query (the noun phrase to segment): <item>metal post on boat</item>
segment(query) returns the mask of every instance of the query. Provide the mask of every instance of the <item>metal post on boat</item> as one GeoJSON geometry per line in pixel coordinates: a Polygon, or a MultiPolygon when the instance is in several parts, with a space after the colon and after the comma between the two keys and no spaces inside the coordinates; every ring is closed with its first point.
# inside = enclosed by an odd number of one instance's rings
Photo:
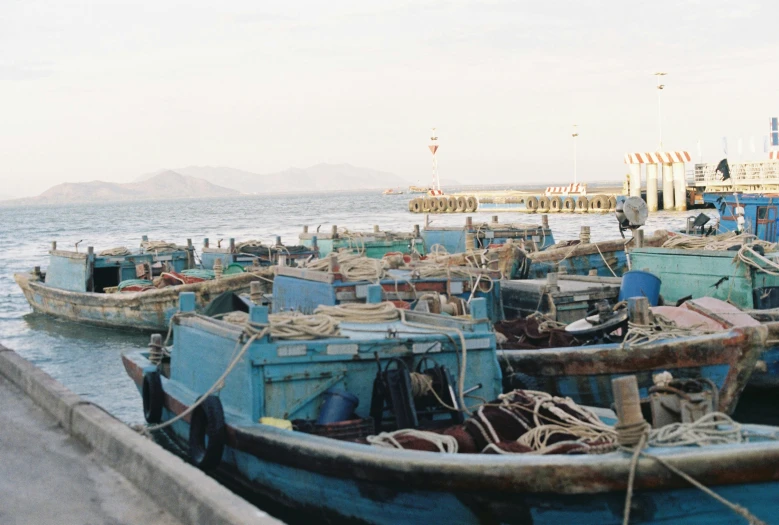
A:
{"type": "Polygon", "coordinates": [[[51,251],[56,251],[57,247],[57,243],[56,241],[52,241],[51,244],[51,251]]]}
{"type": "Polygon", "coordinates": [[[279,236],[275,236],[275,246],[282,246],[281,237],[279,236]]]}
{"type": "Polygon", "coordinates": [[[335,273],[337,269],[337,258],[335,254],[336,253],[331,253],[328,257],[328,272],[331,274],[335,273]]]}
{"type": "Polygon", "coordinates": [[[88,246],[87,250],[87,254],[90,256],[93,256],[94,254],[94,247],[92,246],[88,246]]]}
{"type": "Polygon", "coordinates": [[[465,223],[467,229],[471,229],[472,227],[472,217],[466,217],[465,223]]]}
{"type": "Polygon", "coordinates": [[[308,225],[304,225],[303,228],[303,233],[308,233],[309,228],[308,225]]]}
{"type": "Polygon", "coordinates": [[[33,275],[37,277],[39,277],[41,274],[41,267],[39,266],[35,266],[33,270],[33,275]]]}
{"type": "Polygon", "coordinates": [[[331,234],[333,239],[337,238],[338,236],[338,229],[337,225],[333,225],[331,229],[331,234]]]}
{"type": "Polygon", "coordinates": [[[148,242],[148,235],[143,235],[142,237],[142,241],[144,242],[148,242]]]}
{"type": "Polygon", "coordinates": [[[549,229],[549,218],[547,214],[542,214],[541,219],[541,223],[543,228],[545,229],[549,229]]]}
{"type": "Polygon", "coordinates": [[[318,239],[316,235],[312,236],[312,251],[314,251],[314,252],[318,251],[318,244],[317,246],[318,239]]]}
{"type": "Polygon", "coordinates": [[[612,380],[612,389],[614,396],[617,416],[620,427],[629,427],[638,425],[645,422],[644,418],[641,411],[639,390],[636,376],[630,376],[620,377],[612,380]]]}
{"type": "Polygon", "coordinates": [[[415,238],[419,238],[420,236],[420,226],[417,224],[415,224],[413,228],[413,234],[415,238]]]}
{"type": "Polygon", "coordinates": [[[498,217],[497,215],[493,215],[492,218],[492,222],[493,224],[497,224],[499,221],[498,222],[498,217]]]}
{"type": "Polygon", "coordinates": [[[209,240],[208,238],[204,238],[203,241],[203,246],[204,248],[208,248],[209,246],[209,240]]]}
{"type": "Polygon", "coordinates": [[[235,239],[233,238],[229,238],[229,253],[234,253],[235,251],[235,239]]]}
{"type": "Polygon", "coordinates": [[[379,233],[380,229],[379,230],[379,225],[373,225],[373,232],[375,233],[379,233]]]}
{"type": "Polygon", "coordinates": [[[652,316],[648,299],[649,298],[641,296],[639,297],[631,297],[627,299],[628,305],[628,314],[630,322],[637,325],[647,326],[652,324],[652,316]]]}
{"type": "Polygon", "coordinates": [[[369,304],[377,304],[382,302],[383,298],[383,290],[382,285],[377,284],[367,286],[367,293],[366,302],[369,304]]]}
{"type": "Polygon", "coordinates": [[[644,236],[644,231],[640,229],[636,230],[635,231],[636,248],[643,248],[645,243],[644,236]]]}
{"type": "Polygon", "coordinates": [[[258,281],[252,281],[250,284],[250,300],[256,304],[260,304],[262,299],[262,284],[258,281]]]}
{"type": "Polygon", "coordinates": [[[560,291],[560,288],[558,284],[558,280],[559,278],[558,273],[554,272],[549,272],[547,275],[547,286],[546,284],[547,293],[552,293],[560,291]]]}
{"type": "Polygon", "coordinates": [[[161,363],[163,355],[162,350],[163,345],[162,340],[162,334],[152,334],[150,338],[149,349],[150,349],[149,356],[149,360],[152,364],[157,365],[161,363]]]}
{"type": "Polygon", "coordinates": [[[589,244],[591,239],[590,232],[590,226],[581,226],[580,233],[580,243],[583,244],[589,244]]]}

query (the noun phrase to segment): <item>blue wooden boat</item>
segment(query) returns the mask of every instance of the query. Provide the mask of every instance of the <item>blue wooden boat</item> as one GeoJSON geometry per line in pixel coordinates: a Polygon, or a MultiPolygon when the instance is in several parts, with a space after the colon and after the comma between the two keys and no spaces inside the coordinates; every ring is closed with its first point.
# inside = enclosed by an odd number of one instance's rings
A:
{"type": "Polygon", "coordinates": [[[421,232],[426,253],[436,252],[441,250],[451,254],[486,249],[492,246],[505,244],[509,239],[517,246],[524,247],[529,251],[536,251],[545,249],[555,244],[554,236],[544,215],[542,225],[528,224],[500,224],[496,215],[491,223],[474,223],[471,217],[467,217],[463,227],[437,226],[427,225],[421,232]]]}
{"type": "MultiPolygon", "coordinates": [[[[507,378],[507,388],[531,388],[571,398],[578,403],[601,407],[610,407],[614,401],[611,385],[612,379],[626,375],[636,375],[642,396],[646,397],[654,382],[654,375],[668,371],[675,378],[702,380],[717,388],[718,410],[731,414],[759,359],[771,340],[779,336],[779,323],[725,328],[704,318],[720,318],[714,313],[698,308],[689,333],[665,338],[660,331],[654,337],[642,340],[624,339],[628,318],[627,314],[608,312],[605,319],[598,320],[600,313],[586,319],[595,326],[579,335],[560,329],[545,327],[531,319],[507,321],[496,324],[496,329],[507,338],[498,354],[507,378]],[[710,333],[700,333],[697,324],[708,323],[710,333]],[[616,337],[607,334],[618,329],[623,330],[622,336],[616,337]],[[604,330],[597,330],[599,322],[604,323],[604,330]]],[[[662,307],[651,310],[673,319],[691,315],[686,308],[662,307]]]]}
{"type": "MultiPolygon", "coordinates": [[[[739,308],[759,316],[761,311],[771,311],[779,308],[779,276],[773,274],[777,270],[771,265],[779,263],[779,253],[767,253],[763,256],[735,244],[738,251],[702,249],[662,248],[642,248],[631,251],[631,259],[635,267],[647,269],[660,278],[662,282],[660,292],[665,302],[671,304],[690,298],[710,297],[730,302],[739,308]]],[[[753,386],[770,387],[779,386],[779,346],[769,346],[763,354],[750,382],[753,386]]],[[[678,237],[674,239],[677,247],[686,238],[678,237]]],[[[717,237],[707,238],[716,243],[717,237]]]]}
{"type": "MultiPolygon", "coordinates": [[[[123,355],[124,367],[143,395],[145,412],[151,422],[169,424],[163,431],[189,451],[192,462],[244,487],[247,492],[268,496],[296,512],[309,511],[319,520],[355,523],[449,523],[620,524],[631,466],[631,454],[619,451],[597,454],[557,455],[438,453],[375,447],[335,429],[366,421],[377,405],[372,402],[374,380],[394,362],[400,370],[418,370],[434,366],[429,359],[464,377],[448,399],[460,399],[463,383],[472,396],[495,400],[500,391],[500,372],[495,357],[495,340],[482,309],[471,320],[446,318],[432,314],[408,313],[413,328],[396,320],[361,324],[342,322],[338,337],[314,340],[283,340],[266,336],[237,325],[191,313],[192,298],[181,295],[182,314],[173,321],[174,341],[169,363],[151,350],[123,355]],[[323,436],[290,419],[311,420],[329,412],[335,393],[351,405],[342,414],[353,411],[357,419],[319,425],[328,429],[323,436]],[[224,386],[217,395],[204,396],[223,375],[224,386]],[[441,330],[460,330],[467,350],[464,354],[458,335],[444,335],[441,330]]],[[[765,520],[774,520],[776,496],[779,492],[779,446],[772,427],[749,426],[750,441],[736,444],[651,448],[647,450],[765,520]]],[[[637,523],[733,523],[734,515],[651,459],[638,460],[630,514],[637,523]]],[[[418,416],[429,424],[454,421],[454,414],[443,411],[418,416]]],[[[249,316],[260,330],[268,320],[266,308],[252,307],[249,316]]]]}
{"type": "MultiPolygon", "coordinates": [[[[526,253],[526,261],[521,261],[515,278],[526,278],[533,279],[544,278],[549,272],[561,272],[573,275],[595,275],[603,277],[621,277],[630,267],[627,254],[629,250],[636,247],[636,239],[632,237],[627,239],[601,241],[593,243],[587,242],[583,243],[577,240],[558,243],[542,251],[526,253]]],[[[644,238],[643,245],[648,247],[661,246],[670,236],[669,231],[659,230],[644,238]]]]}
{"type": "Polygon", "coordinates": [[[265,244],[258,241],[245,241],[236,243],[235,238],[230,238],[226,246],[222,248],[220,240],[215,247],[211,246],[208,238],[204,239],[203,246],[200,257],[201,267],[205,269],[213,270],[216,260],[220,261],[224,269],[232,265],[237,265],[245,269],[279,265],[283,266],[301,264],[305,261],[320,256],[317,250],[303,245],[287,246],[282,244],[281,238],[277,236],[274,244],[265,244]]]}
{"type": "Polygon", "coordinates": [[[488,318],[494,322],[504,318],[501,302],[499,273],[477,268],[443,268],[436,275],[422,276],[413,268],[405,268],[382,270],[372,279],[352,277],[335,264],[332,269],[324,271],[302,268],[276,267],[272,296],[272,309],[274,313],[293,311],[310,314],[320,305],[333,306],[350,302],[367,302],[370,285],[379,284],[380,300],[393,301],[397,306],[409,309],[416,308],[419,303],[424,302],[428,310],[435,313],[445,312],[451,315],[460,315],[469,313],[471,300],[475,298],[485,298],[487,306],[488,318]]]}
{"type": "Polygon", "coordinates": [[[351,253],[363,255],[367,257],[379,259],[390,253],[396,253],[409,254],[414,252],[425,253],[424,246],[417,227],[411,232],[403,232],[381,231],[377,225],[371,232],[353,231],[333,225],[330,232],[309,232],[307,225],[299,236],[301,245],[318,252],[320,257],[325,257],[331,253],[344,250],[351,253]]]}
{"type": "MultiPolygon", "coordinates": [[[[779,218],[777,211],[779,204],[779,195],[771,194],[723,193],[704,193],[703,198],[705,205],[715,208],[719,211],[719,222],[717,230],[721,232],[744,232],[756,235],[759,239],[769,242],[777,242],[777,222],[779,218]]],[[[702,224],[701,228],[705,229],[706,224],[702,224]]]]}
{"type": "MultiPolygon", "coordinates": [[[[191,243],[182,248],[166,243],[145,243],[146,248],[131,250],[124,248],[97,253],[90,247],[84,252],[57,249],[55,242],[50,252],[49,267],[42,272],[38,267],[28,273],[16,273],[14,278],[34,311],[77,322],[82,322],[110,327],[149,330],[165,330],[169,320],[177,308],[178,295],[183,291],[196,293],[198,307],[202,308],[214,297],[229,291],[238,292],[249,291],[250,282],[258,280],[257,273],[243,272],[218,279],[204,280],[196,275],[186,276],[190,271],[202,275],[194,266],[194,258],[191,243]],[[153,283],[152,278],[157,279],[158,289],[153,283]]],[[[266,283],[272,280],[273,272],[263,268],[262,273],[266,283]]]]}

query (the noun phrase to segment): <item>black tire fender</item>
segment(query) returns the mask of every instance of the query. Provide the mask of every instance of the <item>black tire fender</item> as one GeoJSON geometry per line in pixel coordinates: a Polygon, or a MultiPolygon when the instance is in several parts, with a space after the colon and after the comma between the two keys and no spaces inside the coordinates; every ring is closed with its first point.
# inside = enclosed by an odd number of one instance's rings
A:
{"type": "Polygon", "coordinates": [[[473,196],[468,196],[466,199],[466,212],[474,212],[477,210],[478,204],[477,199],[473,196]]]}
{"type": "Polygon", "coordinates": [[[458,197],[457,198],[457,206],[456,211],[461,212],[465,212],[467,207],[467,200],[464,196],[460,196],[458,197]]]}
{"type": "Polygon", "coordinates": [[[589,199],[585,196],[581,196],[577,199],[576,204],[577,210],[585,212],[589,210],[589,199]]]}
{"type": "Polygon", "coordinates": [[[142,395],[144,416],[147,422],[151,424],[156,424],[161,422],[164,405],[164,392],[159,371],[155,370],[144,375],[142,387],[142,395]]]}
{"type": "Polygon", "coordinates": [[[538,200],[538,211],[541,212],[547,212],[550,210],[551,202],[549,198],[545,196],[541,196],[538,200]]]}
{"type": "Polygon", "coordinates": [[[193,464],[204,471],[213,470],[220,464],[224,450],[226,439],[226,431],[223,408],[220,399],[214,395],[210,395],[197,406],[192,413],[190,424],[189,440],[190,458],[193,464]]]}
{"type": "Polygon", "coordinates": [[[553,196],[549,198],[549,212],[560,212],[563,207],[563,202],[560,196],[553,196]]]}
{"type": "Polygon", "coordinates": [[[562,209],[565,211],[574,211],[576,208],[576,200],[572,197],[569,196],[564,199],[562,209]]]}
{"type": "Polygon", "coordinates": [[[532,196],[527,198],[525,202],[526,206],[527,209],[531,211],[535,211],[538,209],[539,205],[539,201],[537,197],[536,196],[532,196]]]}
{"type": "Polygon", "coordinates": [[[447,202],[446,211],[449,212],[454,212],[457,210],[458,206],[458,199],[452,196],[447,198],[447,202]]]}

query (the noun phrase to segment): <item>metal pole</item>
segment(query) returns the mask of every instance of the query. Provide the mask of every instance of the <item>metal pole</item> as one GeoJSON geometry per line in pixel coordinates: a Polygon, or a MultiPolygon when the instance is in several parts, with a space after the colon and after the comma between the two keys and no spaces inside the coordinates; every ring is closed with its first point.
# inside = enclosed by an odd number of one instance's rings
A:
{"type": "Polygon", "coordinates": [[[658,72],[654,74],[657,78],[658,102],[658,115],[659,137],[659,151],[663,151],[662,132],[662,123],[661,100],[661,92],[665,86],[660,83],[660,78],[668,73],[662,72],[658,72]]]}
{"type": "Polygon", "coordinates": [[[577,182],[577,150],[576,139],[578,136],[577,126],[578,125],[574,124],[574,130],[572,134],[573,139],[574,165],[574,176],[573,181],[575,185],[577,182]]]}

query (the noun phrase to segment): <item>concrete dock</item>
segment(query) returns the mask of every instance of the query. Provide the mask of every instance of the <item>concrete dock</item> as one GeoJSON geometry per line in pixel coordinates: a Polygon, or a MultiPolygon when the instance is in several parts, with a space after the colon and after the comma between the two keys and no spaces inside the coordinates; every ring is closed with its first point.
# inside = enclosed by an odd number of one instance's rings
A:
{"type": "Polygon", "coordinates": [[[0,442],[0,493],[4,495],[0,510],[0,523],[12,525],[57,523],[122,524],[189,524],[211,523],[268,525],[280,523],[227,489],[203,473],[134,431],[93,404],[82,399],[12,351],[0,345],[0,442]]]}

